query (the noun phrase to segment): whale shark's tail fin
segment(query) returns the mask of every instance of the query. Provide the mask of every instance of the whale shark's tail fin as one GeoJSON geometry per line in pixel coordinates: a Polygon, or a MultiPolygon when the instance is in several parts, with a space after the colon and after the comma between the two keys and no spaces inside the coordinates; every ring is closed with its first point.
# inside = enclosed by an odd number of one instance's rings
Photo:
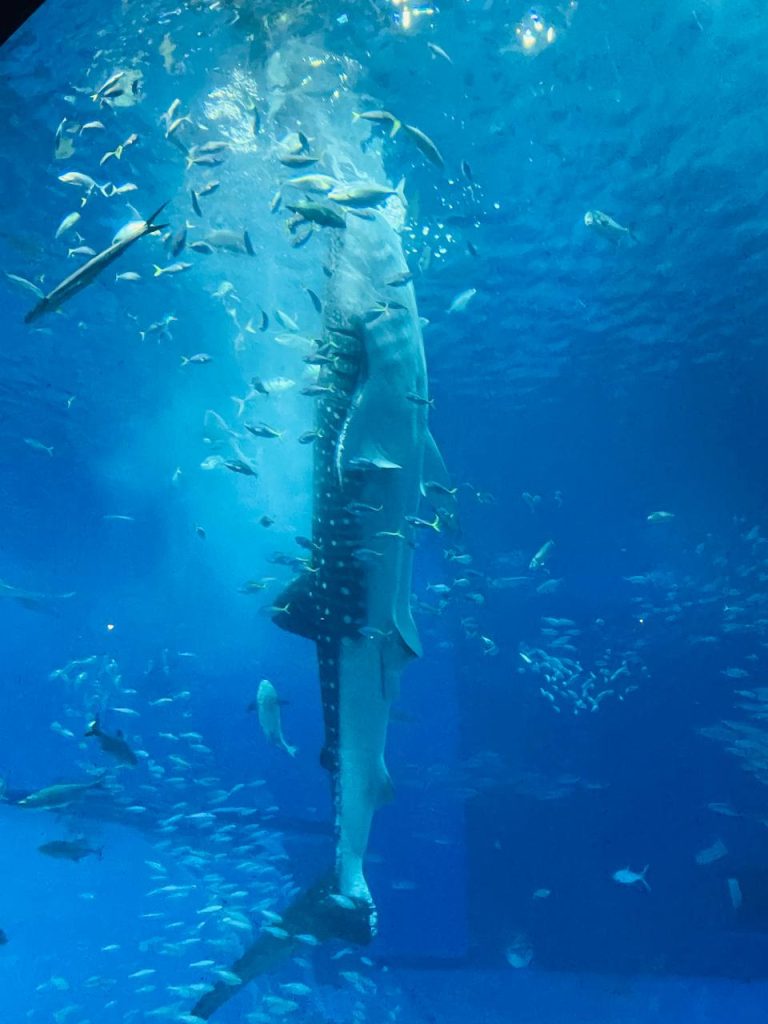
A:
{"type": "Polygon", "coordinates": [[[200,998],[191,1011],[192,1016],[207,1020],[250,982],[259,976],[275,970],[309,942],[326,942],[334,939],[357,945],[366,945],[373,939],[374,929],[372,909],[367,902],[339,896],[335,893],[335,878],[331,873],[298,896],[294,902],[283,914],[280,926],[272,932],[263,932],[250,947],[230,968],[230,972],[242,980],[236,985],[218,981],[213,989],[200,998]]]}

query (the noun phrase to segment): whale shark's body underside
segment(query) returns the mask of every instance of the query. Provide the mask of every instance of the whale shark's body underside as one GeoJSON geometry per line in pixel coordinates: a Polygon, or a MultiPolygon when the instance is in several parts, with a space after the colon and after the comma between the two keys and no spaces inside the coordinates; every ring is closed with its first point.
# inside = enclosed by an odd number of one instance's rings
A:
{"type": "MultiPolygon", "coordinates": [[[[399,237],[380,213],[370,220],[348,216],[347,228],[334,235],[331,253],[332,274],[325,306],[322,353],[328,357],[320,372],[314,464],[312,564],[279,598],[274,619],[278,626],[314,641],[317,650],[325,734],[321,762],[330,774],[335,812],[335,866],[331,875],[287,910],[282,925],[289,938],[263,935],[232,969],[245,983],[294,951],[293,935],[310,932],[320,939],[335,937],[363,943],[376,932],[376,911],[362,869],[374,812],[393,792],[383,756],[391,706],[398,693],[401,671],[408,661],[422,652],[410,605],[415,526],[408,520],[417,516],[426,481],[433,481],[446,502],[447,474],[427,427],[427,379],[421,330],[412,286],[396,287],[386,285],[407,270],[399,237]]],[[[193,1012],[206,1019],[238,989],[221,983],[199,1001],[193,1012]]]]}

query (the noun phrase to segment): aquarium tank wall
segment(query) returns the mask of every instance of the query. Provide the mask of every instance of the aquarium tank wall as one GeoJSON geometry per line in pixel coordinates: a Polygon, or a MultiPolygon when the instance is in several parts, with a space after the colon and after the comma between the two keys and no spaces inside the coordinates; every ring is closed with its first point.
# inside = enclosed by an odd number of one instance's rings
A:
{"type": "Polygon", "coordinates": [[[766,234],[768,14],[750,0],[572,0],[533,7],[504,0],[81,0],[9,5],[0,61],[1,296],[0,795],[0,1024],[260,1023],[477,1024],[763,1024],[768,993],[768,490],[766,234]]]}

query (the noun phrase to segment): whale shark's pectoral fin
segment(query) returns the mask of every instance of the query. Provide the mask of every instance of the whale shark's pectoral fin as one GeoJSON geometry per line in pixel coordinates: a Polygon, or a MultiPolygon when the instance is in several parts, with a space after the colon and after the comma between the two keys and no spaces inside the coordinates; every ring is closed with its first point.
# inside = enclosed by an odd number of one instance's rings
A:
{"type": "Polygon", "coordinates": [[[318,634],[317,625],[316,606],[311,593],[311,581],[306,573],[294,579],[282,592],[275,602],[272,617],[273,621],[278,627],[311,640],[316,640],[318,634]]]}
{"type": "Polygon", "coordinates": [[[350,471],[363,469],[398,470],[402,468],[399,462],[388,454],[388,423],[378,412],[376,390],[380,383],[369,379],[360,387],[352,401],[337,443],[336,466],[339,483],[343,484],[350,471]]]}
{"type": "Polygon", "coordinates": [[[424,457],[421,487],[421,494],[429,500],[438,512],[444,525],[456,526],[456,488],[451,486],[451,480],[439,449],[429,430],[425,434],[424,451],[424,457]]]}
{"type": "Polygon", "coordinates": [[[428,496],[435,489],[450,496],[452,490],[450,478],[441,453],[430,431],[426,430],[424,444],[424,458],[422,476],[421,492],[423,496],[428,496]]]}
{"type": "Polygon", "coordinates": [[[414,657],[418,658],[422,656],[423,650],[420,638],[410,605],[410,594],[402,593],[393,613],[394,626],[401,645],[395,652],[390,652],[386,658],[383,668],[383,683],[386,696],[391,700],[398,696],[399,686],[399,676],[407,661],[414,657]]]}

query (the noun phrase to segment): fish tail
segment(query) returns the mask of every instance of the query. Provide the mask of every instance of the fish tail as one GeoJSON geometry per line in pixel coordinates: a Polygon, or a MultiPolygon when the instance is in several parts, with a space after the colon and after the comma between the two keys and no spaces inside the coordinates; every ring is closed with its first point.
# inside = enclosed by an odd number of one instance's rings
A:
{"type": "Polygon", "coordinates": [[[157,224],[156,220],[171,200],[166,200],[163,204],[154,211],[146,221],[146,233],[156,232],[168,226],[167,224],[157,224]]]}
{"type": "Polygon", "coordinates": [[[83,735],[87,737],[100,735],[101,731],[99,718],[97,715],[89,725],[87,730],[83,735]]]}
{"type": "Polygon", "coordinates": [[[365,900],[348,897],[349,906],[341,906],[331,898],[338,893],[338,883],[331,873],[299,895],[283,913],[283,928],[288,934],[287,938],[279,938],[263,932],[231,967],[231,971],[240,977],[241,985],[235,986],[219,981],[214,988],[202,996],[191,1010],[191,1016],[207,1020],[246,985],[269,972],[273,972],[295,954],[302,945],[297,936],[310,932],[321,942],[340,940],[348,944],[364,946],[370,943],[376,931],[376,909],[365,900]]]}
{"type": "Polygon", "coordinates": [[[158,277],[162,275],[164,271],[163,272],[163,268],[155,264],[153,264],[154,270],[154,277],[158,277]]]}
{"type": "Polygon", "coordinates": [[[402,126],[402,122],[396,118],[392,122],[392,127],[389,134],[389,137],[392,138],[398,133],[402,126]]]}
{"type": "Polygon", "coordinates": [[[395,189],[395,193],[400,200],[404,209],[407,210],[407,202],[404,191],[406,182],[405,175],[400,180],[395,189]]]}

